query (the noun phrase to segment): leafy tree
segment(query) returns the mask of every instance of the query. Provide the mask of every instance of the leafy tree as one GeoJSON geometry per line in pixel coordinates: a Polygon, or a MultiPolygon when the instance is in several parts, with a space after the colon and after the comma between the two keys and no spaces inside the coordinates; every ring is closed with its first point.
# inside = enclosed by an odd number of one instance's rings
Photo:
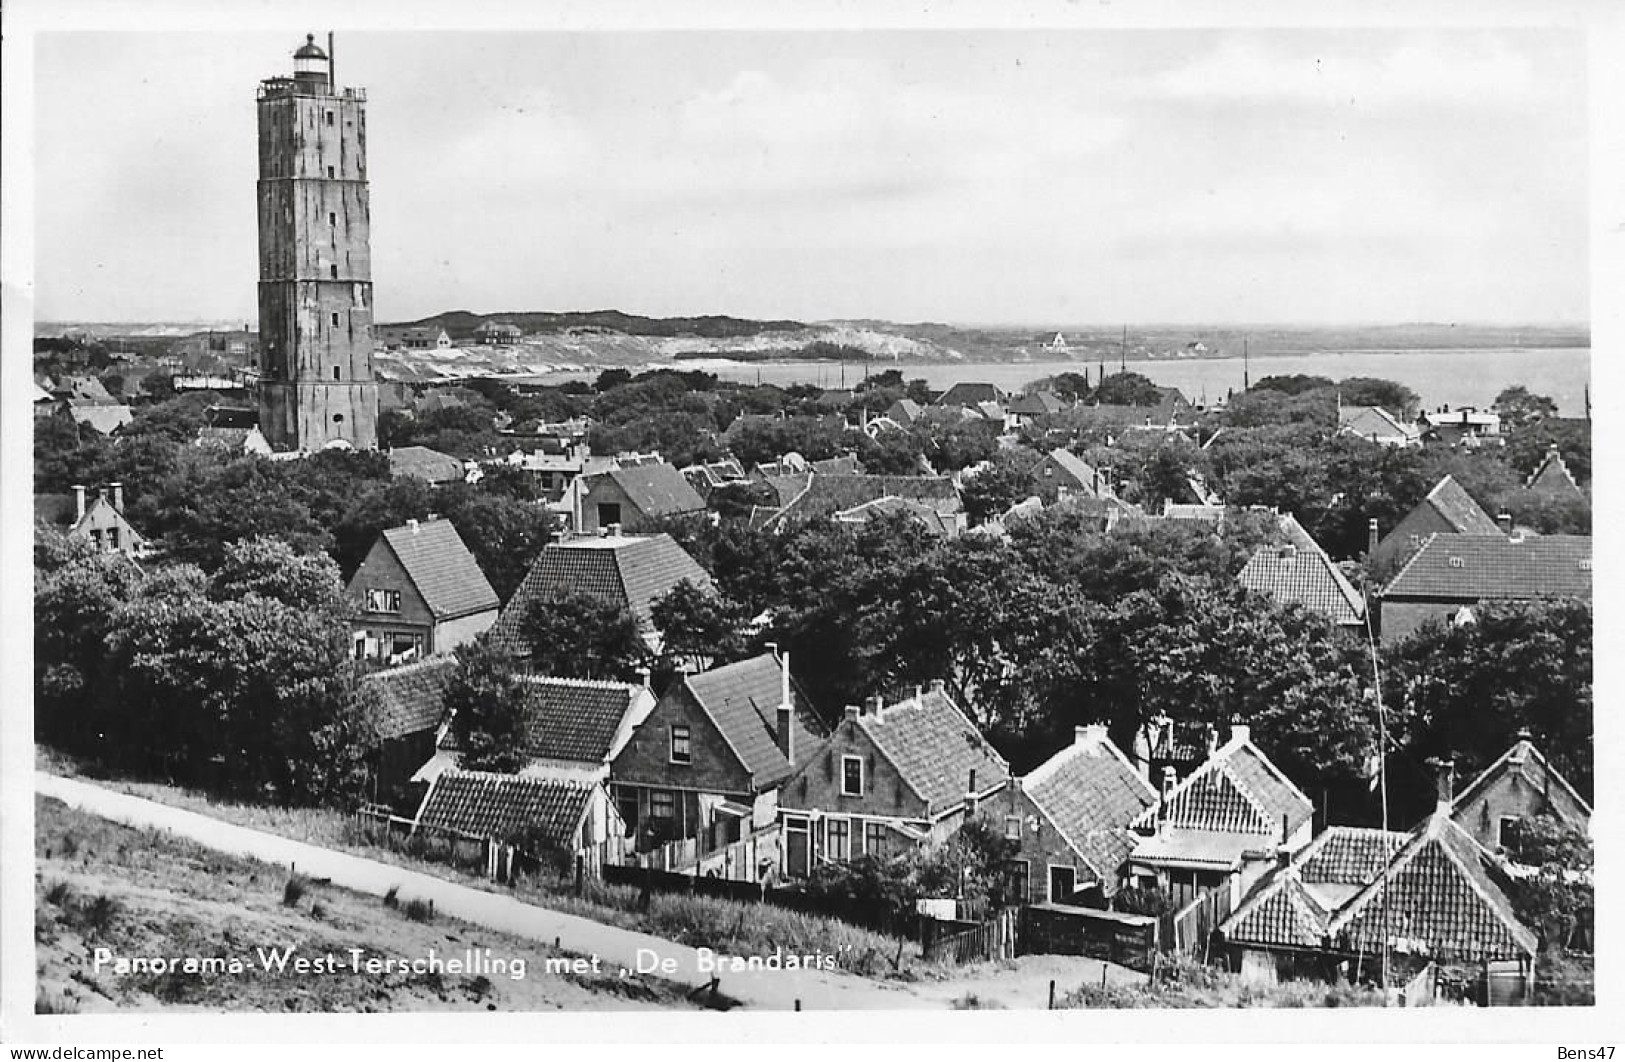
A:
{"type": "Polygon", "coordinates": [[[444,703],[460,752],[460,765],[467,769],[513,774],[525,765],[524,739],[526,714],[531,694],[528,685],[512,656],[495,647],[486,634],[455,649],[457,666],[447,686],[444,703]]]}
{"type": "Polygon", "coordinates": [[[1153,406],[1162,402],[1162,392],[1151,380],[1141,374],[1130,371],[1125,371],[1105,376],[1093,394],[1092,399],[1104,405],[1153,406]]]}
{"type": "Polygon", "coordinates": [[[749,617],[741,606],[707,589],[701,589],[685,578],[651,604],[651,612],[655,626],[661,632],[663,649],[668,657],[693,663],[726,663],[743,657],[746,653],[742,630],[749,617]]]}
{"type": "Polygon", "coordinates": [[[1024,448],[1000,449],[986,464],[966,477],[961,492],[962,502],[972,525],[980,524],[1034,493],[1033,471],[1039,460],[1038,455],[1024,448]]]}
{"type": "Polygon", "coordinates": [[[1344,406],[1378,406],[1403,419],[1414,419],[1420,407],[1420,397],[1406,385],[1385,379],[1365,377],[1348,377],[1339,382],[1337,388],[1344,406]]]}
{"type": "Polygon", "coordinates": [[[630,383],[632,379],[632,374],[628,369],[615,367],[605,369],[600,372],[593,385],[594,390],[602,394],[630,383]]]}
{"type": "Polygon", "coordinates": [[[1049,389],[1065,400],[1072,402],[1088,401],[1092,392],[1087,373],[1061,372],[1048,381],[1049,389]]]}
{"type": "Polygon", "coordinates": [[[1565,952],[1579,940],[1588,944],[1594,930],[1595,902],[1593,881],[1594,855],[1592,843],[1584,832],[1552,816],[1541,815],[1518,820],[1512,832],[1509,855],[1524,865],[1538,868],[1534,874],[1513,878],[1510,894],[1518,920],[1538,931],[1543,951],[1565,952]]]}
{"type": "Polygon", "coordinates": [[[1557,414],[1558,408],[1556,402],[1546,396],[1531,393],[1526,386],[1520,384],[1505,388],[1497,395],[1490,409],[1501,418],[1503,430],[1519,428],[1557,414]]]}
{"type": "Polygon", "coordinates": [[[253,594],[305,612],[327,616],[336,621],[342,601],[338,566],[325,554],[299,554],[283,541],[266,536],[226,544],[221,565],[211,575],[208,592],[216,600],[234,600],[253,594]]]}
{"type": "Polygon", "coordinates": [[[1272,391],[1287,395],[1299,395],[1319,390],[1330,390],[1335,386],[1332,380],[1321,376],[1302,374],[1286,374],[1265,377],[1252,384],[1249,392],[1262,391],[1272,391]]]}
{"type": "Polygon", "coordinates": [[[865,472],[872,475],[922,475],[921,461],[923,450],[920,439],[911,432],[886,431],[871,439],[866,436],[858,436],[858,458],[865,472]]]}
{"type": "Polygon", "coordinates": [[[558,519],[542,505],[472,488],[465,484],[450,484],[433,493],[433,503],[452,523],[499,598],[505,600],[515,591],[543,547],[558,534],[558,519]]]}
{"type": "Polygon", "coordinates": [[[521,622],[521,635],[531,648],[528,664],[540,674],[564,677],[629,680],[649,655],[635,619],[625,606],[585,591],[571,590],[538,597],[531,602],[521,622]]]}

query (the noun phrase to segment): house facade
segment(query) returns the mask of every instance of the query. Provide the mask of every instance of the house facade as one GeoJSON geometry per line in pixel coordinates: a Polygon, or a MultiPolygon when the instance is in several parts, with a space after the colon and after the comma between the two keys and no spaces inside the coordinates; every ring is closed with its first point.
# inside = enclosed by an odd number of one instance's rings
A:
{"type": "Polygon", "coordinates": [[[36,519],[56,528],[71,538],[88,541],[97,552],[119,552],[134,556],[144,556],[149,548],[147,541],[129,522],[124,513],[123,483],[113,482],[99,488],[91,496],[84,485],[74,485],[71,494],[34,495],[36,519]]]}
{"type": "Polygon", "coordinates": [[[347,585],[346,593],[352,605],[351,629],[355,657],[401,663],[451,651],[492,626],[498,617],[498,598],[450,521],[432,519],[425,521],[410,520],[405,526],[383,531],[347,585]]]}
{"type": "Polygon", "coordinates": [[[659,518],[703,513],[707,507],[705,501],[677,468],[664,461],[617,468],[603,473],[584,476],[577,481],[576,528],[586,535],[614,529],[637,533],[659,518]]]}
{"type": "Polygon", "coordinates": [[[1534,816],[1547,815],[1583,832],[1588,832],[1592,808],[1534,744],[1525,730],[1508,750],[1452,799],[1451,819],[1490,852],[1505,852],[1509,847],[1517,824],[1534,816]]]}
{"type": "Polygon", "coordinates": [[[863,707],[849,706],[827,742],[784,783],[779,797],[784,875],[804,878],[822,864],[843,862],[863,855],[884,856],[923,844],[937,844],[953,834],[986,799],[1003,789],[1009,780],[1008,766],[938,683],[890,706],[875,696],[863,707]]]}

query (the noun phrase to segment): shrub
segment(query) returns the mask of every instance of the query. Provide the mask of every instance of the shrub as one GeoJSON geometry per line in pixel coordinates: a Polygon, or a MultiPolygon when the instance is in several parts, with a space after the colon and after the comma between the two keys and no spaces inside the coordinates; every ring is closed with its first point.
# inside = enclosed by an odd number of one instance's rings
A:
{"type": "Polygon", "coordinates": [[[110,928],[121,910],[121,906],[115,898],[102,894],[87,902],[75,904],[73,921],[81,930],[97,935],[104,933],[110,928]]]}
{"type": "Polygon", "coordinates": [[[36,1000],[35,1013],[44,1015],[59,1014],[73,1014],[78,1012],[78,1006],[74,1001],[64,994],[50,992],[43,988],[38,988],[36,994],[36,1000]]]}
{"type": "Polygon", "coordinates": [[[399,885],[392,885],[385,894],[382,901],[384,906],[392,909],[398,907],[399,901],[398,899],[399,885]]]}
{"type": "Polygon", "coordinates": [[[405,915],[408,919],[416,922],[427,923],[432,922],[434,917],[432,902],[418,899],[412,899],[406,903],[404,910],[405,915]]]}
{"type": "Polygon", "coordinates": [[[45,898],[48,903],[65,909],[71,906],[74,896],[74,891],[71,884],[62,880],[56,880],[49,885],[45,893],[45,898]]]}
{"type": "Polygon", "coordinates": [[[284,906],[296,906],[308,891],[308,880],[295,872],[287,880],[284,886],[283,901],[284,906]]]}

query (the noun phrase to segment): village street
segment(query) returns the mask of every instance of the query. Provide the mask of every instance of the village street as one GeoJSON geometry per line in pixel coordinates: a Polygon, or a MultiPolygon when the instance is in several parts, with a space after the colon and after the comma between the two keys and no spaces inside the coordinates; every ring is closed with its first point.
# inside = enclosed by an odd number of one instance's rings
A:
{"type": "MultiPolygon", "coordinates": [[[[655,956],[676,962],[668,979],[701,985],[712,975],[700,972],[697,951],[673,942],[529,904],[429,875],[292,840],[45,772],[35,772],[36,792],[120,824],[164,830],[219,851],[297,868],[305,876],[329,879],[333,885],[381,897],[396,887],[402,899],[430,899],[439,913],[548,944],[556,939],[564,950],[600,958],[604,969],[636,969],[639,957],[655,956]]],[[[1098,983],[1104,965],[1113,984],[1144,978],[1142,974],[1091,959],[1032,955],[1007,968],[983,966],[966,969],[966,977],[906,985],[866,979],[842,973],[801,970],[720,973],[719,991],[749,1008],[792,1010],[865,1009],[946,1008],[971,993],[985,1005],[1043,1009],[1047,1004],[1048,980],[1055,979],[1060,993],[1087,981],[1098,983]]]]}

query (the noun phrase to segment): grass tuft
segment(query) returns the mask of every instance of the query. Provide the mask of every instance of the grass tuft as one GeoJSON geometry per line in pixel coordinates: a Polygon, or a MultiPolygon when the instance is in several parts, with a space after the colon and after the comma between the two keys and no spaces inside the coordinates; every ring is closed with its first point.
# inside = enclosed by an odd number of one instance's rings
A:
{"type": "Polygon", "coordinates": [[[431,902],[418,899],[412,899],[407,902],[404,908],[405,916],[410,920],[422,923],[432,922],[434,918],[433,907],[431,902]]]}
{"type": "Polygon", "coordinates": [[[75,895],[73,887],[69,882],[62,880],[56,880],[49,885],[45,893],[45,900],[52,905],[66,909],[72,904],[75,895]]]}
{"type": "Polygon", "coordinates": [[[293,873],[285,883],[283,893],[283,904],[287,906],[296,906],[302,899],[308,890],[309,885],[308,880],[298,873],[293,873]]]}
{"type": "Polygon", "coordinates": [[[399,885],[392,885],[385,894],[382,901],[384,906],[392,909],[398,907],[399,903],[398,895],[399,889],[399,885]]]}

